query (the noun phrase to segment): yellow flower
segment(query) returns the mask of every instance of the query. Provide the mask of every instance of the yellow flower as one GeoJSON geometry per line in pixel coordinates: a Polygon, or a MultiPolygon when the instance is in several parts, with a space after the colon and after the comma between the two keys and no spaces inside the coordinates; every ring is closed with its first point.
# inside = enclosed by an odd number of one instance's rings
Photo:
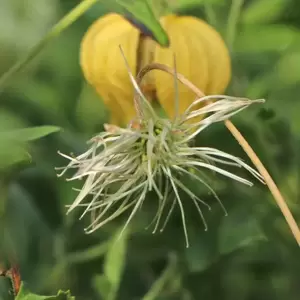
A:
{"type": "MultiPolygon", "coordinates": [[[[205,22],[194,17],[186,16],[169,15],[162,17],[160,21],[169,36],[170,42],[170,48],[163,48],[149,38],[143,36],[141,32],[120,15],[114,14],[109,14],[100,18],[89,28],[82,41],[81,48],[81,65],[85,78],[97,91],[111,112],[111,124],[124,125],[130,122],[136,115],[133,100],[134,91],[122,56],[119,47],[121,45],[134,77],[141,68],[150,63],[154,62],[173,67],[173,53],[176,58],[177,72],[182,74],[201,89],[207,95],[223,93],[229,82],[231,74],[230,59],[229,54],[224,42],[218,32],[205,22]]],[[[167,114],[171,118],[175,115],[174,96],[174,81],[173,77],[163,72],[156,70],[146,76],[142,88],[145,94],[157,99],[167,114]]],[[[179,109],[182,113],[195,99],[195,94],[185,86],[179,83],[179,109]]]]}

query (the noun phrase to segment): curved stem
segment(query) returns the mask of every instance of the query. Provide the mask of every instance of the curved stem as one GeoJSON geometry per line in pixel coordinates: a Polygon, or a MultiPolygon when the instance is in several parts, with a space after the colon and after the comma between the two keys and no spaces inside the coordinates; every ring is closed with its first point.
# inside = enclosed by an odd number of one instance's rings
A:
{"type": "MultiPolygon", "coordinates": [[[[252,148],[243,136],[235,126],[230,120],[224,121],[225,125],[239,144],[243,149],[263,177],[269,189],[281,211],[291,231],[299,246],[300,246],[300,231],[298,226],[285,200],[271,176],[252,148]]],[[[137,76],[137,83],[139,84],[145,74],[152,70],[160,70],[176,76],[180,82],[184,84],[190,88],[198,97],[204,97],[205,95],[202,91],[181,74],[176,73],[176,72],[167,66],[157,63],[153,63],[143,68],[137,76]]]]}
{"type": "Polygon", "coordinates": [[[300,231],[298,226],[285,200],[275,183],[271,176],[258,157],[252,148],[240,132],[230,120],[226,120],[225,125],[238,142],[243,149],[256,167],[260,173],[264,178],[267,185],[275,200],[286,220],[299,246],[300,246],[300,231]]]}
{"type": "Polygon", "coordinates": [[[168,265],[162,274],[154,283],[148,292],[142,299],[143,300],[153,300],[158,298],[162,291],[165,287],[166,283],[172,279],[176,273],[176,269],[177,259],[175,255],[171,254],[169,258],[169,263],[168,265]]]}

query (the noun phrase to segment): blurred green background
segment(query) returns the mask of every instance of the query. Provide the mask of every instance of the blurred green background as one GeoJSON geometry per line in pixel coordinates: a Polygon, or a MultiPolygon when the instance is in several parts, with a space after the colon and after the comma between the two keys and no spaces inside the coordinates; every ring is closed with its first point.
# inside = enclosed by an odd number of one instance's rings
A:
{"type": "MultiPolygon", "coordinates": [[[[103,129],[103,123],[108,121],[108,111],[84,80],[79,65],[79,47],[81,38],[92,21],[112,8],[109,2],[97,5],[53,42],[23,71],[13,78],[0,95],[0,134],[8,130],[44,125],[61,126],[61,131],[26,144],[32,159],[31,163],[11,168],[0,168],[0,200],[6,210],[1,212],[0,266],[10,266],[11,262],[19,265],[22,278],[33,293],[55,295],[59,289],[70,290],[77,300],[118,299],[123,300],[146,299],[181,299],[185,300],[236,299],[242,300],[263,299],[300,299],[300,269],[299,248],[266,187],[257,182],[250,188],[223,178],[214,178],[214,187],[228,210],[229,216],[225,217],[219,205],[214,203],[207,191],[201,188],[196,192],[213,205],[212,212],[205,213],[209,228],[207,233],[186,198],[191,248],[185,248],[180,216],[177,211],[164,233],[154,235],[144,229],[146,220],[150,220],[156,208],[150,196],[145,206],[133,223],[133,232],[116,245],[113,241],[125,218],[119,218],[92,235],[85,235],[83,229],[89,220],[78,221],[79,212],[66,216],[66,205],[75,199],[74,185],[56,177],[55,167],[66,164],[56,151],[80,153],[87,147],[85,141],[103,129]]],[[[181,0],[181,13],[198,16],[214,26],[232,45],[230,49],[233,68],[233,78],[226,94],[267,99],[264,105],[252,107],[234,118],[235,123],[249,141],[269,170],[285,196],[300,225],[299,171],[300,129],[300,2],[296,0],[206,0],[181,0]]],[[[59,19],[79,2],[74,0],[0,0],[0,74],[4,74],[12,64],[27,53],[59,19]]],[[[206,131],[199,139],[199,144],[213,146],[246,159],[245,155],[221,123],[206,131]]],[[[13,299],[9,293],[10,285],[8,278],[0,277],[0,299],[13,299]]],[[[7,164],[7,156],[0,154],[0,166],[7,164]]],[[[0,150],[10,146],[3,139],[0,150]]]]}

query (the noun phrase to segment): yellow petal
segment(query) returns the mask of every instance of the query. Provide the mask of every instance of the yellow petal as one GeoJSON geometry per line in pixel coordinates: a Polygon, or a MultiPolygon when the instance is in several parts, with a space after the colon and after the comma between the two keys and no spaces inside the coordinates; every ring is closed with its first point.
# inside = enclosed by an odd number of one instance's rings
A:
{"type": "Polygon", "coordinates": [[[121,54],[119,46],[121,46],[133,74],[135,76],[137,65],[137,51],[139,36],[139,31],[123,18],[116,14],[108,14],[96,21],[88,30],[82,41],[81,48],[81,65],[84,75],[90,84],[92,84],[100,95],[105,103],[114,115],[112,120],[119,120],[117,125],[126,125],[135,115],[133,100],[134,91],[131,83],[129,77],[124,60],[121,54]]]}
{"type": "MultiPolygon", "coordinates": [[[[168,34],[170,39],[170,48],[167,49],[157,46],[155,52],[155,62],[161,63],[173,68],[173,55],[175,52],[176,60],[177,72],[182,74],[186,77],[193,83],[199,87],[204,93],[208,83],[208,61],[205,49],[200,39],[195,39],[193,35],[188,32],[185,27],[180,24],[180,16],[169,15],[161,19],[162,25],[168,34]]],[[[174,88],[174,78],[171,76],[161,71],[154,71],[155,83],[158,99],[164,109],[170,118],[175,117],[175,108],[174,101],[175,97],[174,88]]],[[[179,112],[182,113],[196,98],[195,94],[188,88],[179,82],[179,112]]]]}
{"type": "Polygon", "coordinates": [[[83,38],[81,42],[80,57],[80,64],[85,77],[88,82],[92,84],[94,80],[93,67],[94,45],[95,38],[105,27],[110,25],[115,22],[119,21],[120,16],[113,14],[109,14],[95,21],[88,29],[83,38]]]}
{"type": "Polygon", "coordinates": [[[114,96],[105,94],[100,90],[96,87],[96,90],[97,92],[101,97],[108,108],[110,112],[110,117],[109,122],[110,124],[121,125],[125,125],[123,120],[124,118],[122,110],[119,104],[116,100],[114,96]]]}
{"type": "Polygon", "coordinates": [[[204,49],[208,60],[208,84],[204,90],[206,94],[219,94],[223,93],[227,86],[230,80],[231,74],[230,56],[226,46],[219,33],[212,27],[203,21],[191,16],[183,16],[178,19],[178,23],[181,28],[186,32],[192,36],[194,40],[199,39],[202,43],[204,49]]]}

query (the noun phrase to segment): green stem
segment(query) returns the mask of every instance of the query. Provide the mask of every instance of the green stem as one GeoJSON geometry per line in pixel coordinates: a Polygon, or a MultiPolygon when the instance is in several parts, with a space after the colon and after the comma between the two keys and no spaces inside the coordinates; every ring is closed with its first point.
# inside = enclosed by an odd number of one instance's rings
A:
{"type": "Polygon", "coordinates": [[[142,300],[153,300],[157,299],[159,295],[160,295],[166,284],[174,275],[176,270],[177,260],[175,256],[176,255],[171,255],[170,258],[169,263],[167,267],[163,273],[154,283],[151,288],[148,292],[143,298],[142,300]]]}
{"type": "Polygon", "coordinates": [[[227,31],[226,36],[227,46],[231,49],[232,48],[236,33],[236,29],[241,10],[242,7],[244,3],[244,0],[232,0],[232,2],[229,14],[227,25],[227,31]]]}
{"type": "Polygon", "coordinates": [[[211,26],[212,25],[213,27],[217,27],[218,24],[216,15],[211,3],[210,3],[206,0],[205,0],[204,4],[204,8],[206,16],[207,19],[211,26]]]}
{"type": "Polygon", "coordinates": [[[88,262],[98,258],[104,255],[107,251],[109,246],[109,242],[104,242],[100,244],[89,248],[88,248],[83,251],[74,252],[67,255],[65,259],[65,262],[69,264],[76,264],[88,262]]]}
{"type": "Polygon", "coordinates": [[[7,83],[16,73],[20,71],[30,63],[35,56],[39,54],[44,47],[47,46],[50,41],[59,35],[72,24],[82,15],[93,5],[99,0],[84,0],[63,17],[46,35],[38,44],[34,46],[30,52],[23,58],[15,63],[6,73],[4,73],[0,79],[0,93],[2,92],[3,88],[7,83]]]}
{"type": "Polygon", "coordinates": [[[71,253],[67,254],[59,260],[57,264],[53,268],[48,277],[49,278],[41,278],[41,281],[38,283],[43,287],[41,288],[48,289],[52,282],[59,281],[64,275],[66,271],[69,266],[73,266],[77,264],[81,264],[93,261],[94,260],[100,258],[105,255],[108,250],[110,243],[108,242],[103,242],[103,243],[93,246],[82,251],[78,251],[71,253]]]}

